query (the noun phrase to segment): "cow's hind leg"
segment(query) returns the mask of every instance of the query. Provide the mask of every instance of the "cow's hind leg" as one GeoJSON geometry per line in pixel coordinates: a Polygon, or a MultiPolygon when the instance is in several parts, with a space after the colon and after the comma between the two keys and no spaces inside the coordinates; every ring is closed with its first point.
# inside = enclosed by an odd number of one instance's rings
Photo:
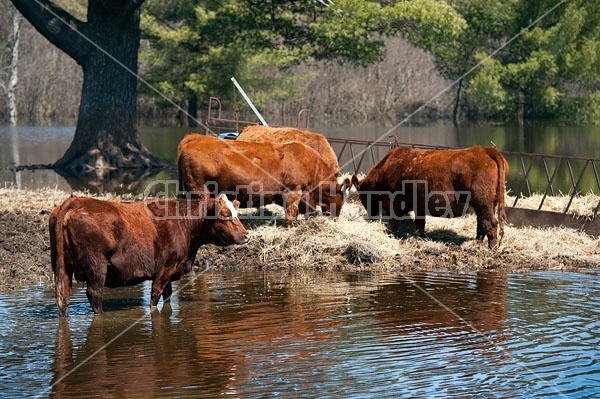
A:
{"type": "Polygon", "coordinates": [[[480,208],[475,208],[476,213],[477,217],[477,238],[481,240],[487,235],[489,248],[492,249],[497,245],[497,233],[498,221],[493,212],[493,208],[487,207],[480,208]]]}
{"type": "Polygon", "coordinates": [[[103,292],[108,264],[106,260],[103,261],[95,265],[91,264],[89,268],[90,272],[87,278],[87,283],[86,294],[89,302],[95,314],[103,314],[103,308],[102,304],[103,296],[103,292]]]}
{"type": "Polygon", "coordinates": [[[426,220],[425,218],[426,212],[423,210],[414,210],[414,223],[417,234],[421,237],[425,237],[425,224],[426,220]]]}
{"type": "Polygon", "coordinates": [[[172,285],[171,281],[168,281],[162,293],[163,302],[167,302],[170,298],[172,294],[172,285]]]}

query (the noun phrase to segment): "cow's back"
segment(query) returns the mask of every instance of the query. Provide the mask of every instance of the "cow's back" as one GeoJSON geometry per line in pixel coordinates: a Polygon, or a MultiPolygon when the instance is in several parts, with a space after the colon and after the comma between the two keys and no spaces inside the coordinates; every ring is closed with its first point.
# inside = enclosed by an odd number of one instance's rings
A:
{"type": "Polygon", "coordinates": [[[288,127],[271,127],[259,125],[253,125],[245,128],[238,137],[238,140],[259,142],[283,143],[296,141],[304,144],[314,149],[320,155],[328,169],[326,170],[332,177],[339,176],[339,164],[335,153],[324,135],[296,128],[288,127]]]}
{"type": "Polygon", "coordinates": [[[256,143],[250,142],[224,141],[210,136],[198,135],[187,135],[180,144],[178,150],[178,161],[180,172],[180,177],[185,190],[199,191],[208,182],[218,182],[218,191],[235,191],[237,187],[256,181],[260,181],[265,185],[264,189],[274,189],[275,185],[271,182],[280,180],[284,155],[275,149],[271,143],[256,143]]]}
{"type": "Polygon", "coordinates": [[[474,180],[487,179],[495,188],[498,181],[498,167],[496,162],[490,154],[490,149],[482,146],[477,146],[465,149],[455,149],[437,150],[415,149],[407,147],[400,147],[392,150],[379,162],[373,167],[367,176],[373,186],[398,189],[403,182],[410,181],[426,181],[431,185],[430,190],[441,190],[448,191],[466,189],[472,186],[474,180]]]}
{"type": "Polygon", "coordinates": [[[248,187],[251,183],[260,182],[262,191],[275,192],[281,192],[283,188],[305,187],[309,183],[313,184],[315,180],[322,179],[326,169],[323,161],[315,150],[299,142],[285,143],[277,143],[238,141],[225,141],[213,137],[201,135],[187,135],[178,147],[178,163],[181,182],[185,190],[201,190],[204,184],[208,182],[217,182],[219,191],[225,191],[234,192],[241,187],[248,187]]]}

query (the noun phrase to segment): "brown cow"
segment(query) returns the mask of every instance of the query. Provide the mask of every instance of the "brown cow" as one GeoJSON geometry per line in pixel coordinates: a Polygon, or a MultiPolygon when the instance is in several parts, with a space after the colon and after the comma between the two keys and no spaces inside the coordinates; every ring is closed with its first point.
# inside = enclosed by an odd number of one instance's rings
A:
{"type": "Polygon", "coordinates": [[[206,184],[216,184],[219,192],[226,192],[240,201],[242,207],[260,207],[274,202],[285,207],[287,227],[291,227],[299,212],[313,211],[317,203],[321,205],[324,213],[337,217],[343,204],[345,191],[350,185],[350,179],[346,179],[342,184],[338,184],[328,173],[328,169],[321,157],[315,150],[299,142],[277,143],[237,141],[225,141],[210,136],[191,134],[183,138],[178,147],[179,180],[183,191],[203,191],[206,184]]]}
{"type": "Polygon", "coordinates": [[[336,155],[325,136],[305,130],[289,127],[272,127],[260,125],[253,125],[245,128],[238,137],[238,140],[260,142],[282,143],[295,141],[300,142],[316,150],[320,155],[327,166],[327,172],[332,177],[337,177],[340,173],[338,160],[336,155]]]}
{"type": "Polygon", "coordinates": [[[160,199],[126,203],[103,201],[98,199],[72,196],[52,211],[49,221],[52,265],[54,276],[56,298],[60,316],[68,316],[73,274],[77,280],[87,282],[87,297],[95,313],[103,313],[102,302],[104,287],[113,287],[137,284],[148,279],[153,280],[150,305],[155,308],[162,294],[164,300],[170,297],[172,290],[171,281],[177,280],[185,273],[190,271],[200,245],[210,243],[222,246],[246,242],[248,233],[237,216],[237,211],[226,196],[222,195],[217,199],[170,199],[160,199]]]}
{"type": "Polygon", "coordinates": [[[355,174],[351,180],[359,191],[359,196],[369,215],[374,217],[383,211],[390,216],[390,228],[394,233],[398,227],[399,220],[409,212],[414,210],[415,218],[415,227],[420,234],[424,234],[425,222],[425,215],[451,217],[463,215],[469,207],[473,208],[477,216],[477,239],[482,240],[487,235],[489,247],[494,248],[497,243],[498,234],[497,227],[500,222],[500,237],[502,237],[502,227],[506,219],[504,199],[504,188],[509,165],[500,152],[494,148],[477,146],[467,149],[435,150],[414,149],[407,147],[394,148],[370,170],[361,182],[355,174]],[[494,214],[497,206],[498,220],[494,214]]]}

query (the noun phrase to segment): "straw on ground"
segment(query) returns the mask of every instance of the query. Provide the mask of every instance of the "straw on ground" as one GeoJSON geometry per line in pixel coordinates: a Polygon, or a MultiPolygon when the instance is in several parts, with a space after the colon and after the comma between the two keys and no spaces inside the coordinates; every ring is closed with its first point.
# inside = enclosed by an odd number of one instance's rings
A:
{"type": "MultiPolygon", "coordinates": [[[[357,202],[348,202],[337,221],[321,216],[300,217],[295,228],[285,229],[283,209],[275,205],[266,206],[268,218],[257,218],[255,208],[240,213],[250,228],[251,238],[249,244],[224,248],[202,247],[199,256],[208,256],[215,267],[236,269],[289,268],[312,270],[340,270],[425,269],[444,268],[460,270],[501,269],[513,270],[552,269],[569,270],[600,266],[600,239],[569,228],[516,228],[508,225],[500,248],[494,252],[487,249],[487,244],[475,240],[476,222],[473,215],[452,219],[427,217],[426,238],[415,237],[411,220],[402,224],[400,232],[395,236],[389,233],[384,222],[365,219],[365,209],[357,202]]],[[[49,212],[71,194],[52,189],[22,190],[0,187],[0,257],[3,261],[0,267],[0,291],[5,291],[27,284],[38,282],[51,282],[48,218],[49,212]]],[[[574,203],[575,209],[593,210],[599,196],[583,196],[574,203]]],[[[121,197],[106,194],[102,199],[113,200],[135,200],[134,196],[121,197]]],[[[568,200],[568,197],[551,197],[547,203],[554,204],[568,200]]]]}

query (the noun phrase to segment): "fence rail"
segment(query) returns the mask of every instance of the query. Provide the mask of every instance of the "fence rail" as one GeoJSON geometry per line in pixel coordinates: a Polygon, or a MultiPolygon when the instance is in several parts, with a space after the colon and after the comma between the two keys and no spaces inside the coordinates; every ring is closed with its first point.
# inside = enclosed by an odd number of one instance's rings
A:
{"type": "MultiPolygon", "coordinates": [[[[576,196],[590,192],[598,194],[600,190],[600,176],[598,172],[600,164],[600,158],[593,158],[508,151],[501,151],[509,163],[508,189],[516,195],[511,207],[516,207],[521,197],[529,197],[536,193],[542,194],[538,209],[542,209],[544,203],[549,195],[565,194],[569,196],[568,202],[562,213],[568,213],[573,201],[576,196]]],[[[394,137],[390,137],[390,141],[374,141],[351,139],[327,138],[336,152],[342,172],[357,173],[365,173],[394,146],[408,146],[413,148],[434,149],[445,149],[449,147],[400,142],[394,137]]],[[[600,200],[592,212],[594,217],[600,209],[600,200]]]]}
{"type": "MultiPolygon", "coordinates": [[[[240,119],[240,114],[239,109],[235,105],[232,118],[227,118],[223,117],[222,105],[221,100],[217,97],[210,97],[208,105],[207,116],[205,123],[206,130],[204,134],[212,134],[217,135],[221,133],[233,131],[240,132],[246,127],[252,125],[258,125],[262,122],[256,120],[254,121],[249,121],[240,119]]],[[[300,109],[296,116],[296,127],[306,129],[308,129],[310,122],[310,109],[300,109]]],[[[269,125],[274,126],[278,125],[269,125]]]]}

